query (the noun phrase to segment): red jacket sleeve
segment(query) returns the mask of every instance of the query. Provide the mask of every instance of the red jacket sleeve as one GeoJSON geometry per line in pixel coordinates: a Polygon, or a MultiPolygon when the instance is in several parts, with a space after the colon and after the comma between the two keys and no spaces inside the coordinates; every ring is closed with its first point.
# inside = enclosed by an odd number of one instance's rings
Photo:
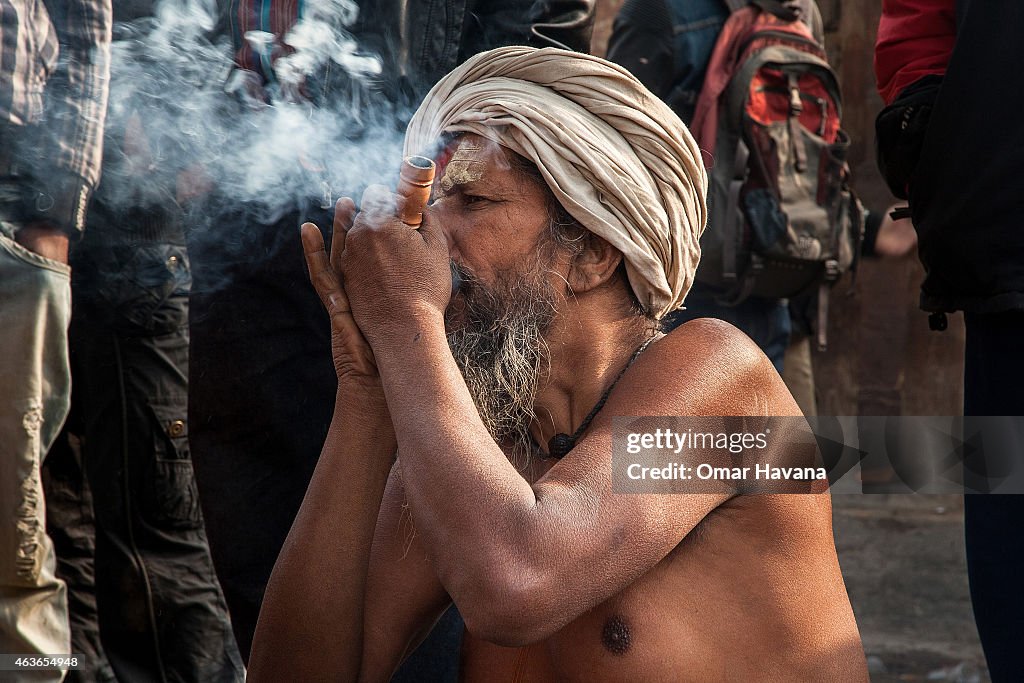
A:
{"type": "Polygon", "coordinates": [[[874,66],[879,92],[888,106],[903,89],[926,75],[944,75],[955,41],[956,29],[954,0],[883,0],[875,52],[874,66]]]}

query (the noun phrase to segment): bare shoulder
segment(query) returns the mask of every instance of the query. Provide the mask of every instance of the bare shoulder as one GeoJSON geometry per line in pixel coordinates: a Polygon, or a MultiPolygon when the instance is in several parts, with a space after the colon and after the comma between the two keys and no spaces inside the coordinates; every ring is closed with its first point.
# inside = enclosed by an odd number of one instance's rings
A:
{"type": "Polygon", "coordinates": [[[739,329],[724,321],[711,318],[701,318],[684,323],[666,335],[653,346],[651,350],[658,349],[657,354],[670,355],[692,366],[696,365],[708,367],[721,365],[741,370],[760,365],[768,360],[753,341],[739,329]]]}
{"type": "Polygon", "coordinates": [[[677,409],[660,414],[696,415],[781,415],[800,414],[791,396],[770,361],[750,338],[732,325],[721,320],[706,318],[685,323],[652,344],[629,371],[623,389],[625,399],[636,399],[642,396],[658,396],[662,409],[677,409]]]}

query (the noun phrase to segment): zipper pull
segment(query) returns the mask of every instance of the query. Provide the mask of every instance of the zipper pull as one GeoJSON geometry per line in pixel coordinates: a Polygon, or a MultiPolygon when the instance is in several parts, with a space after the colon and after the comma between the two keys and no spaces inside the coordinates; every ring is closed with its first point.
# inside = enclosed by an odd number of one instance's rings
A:
{"type": "Polygon", "coordinates": [[[799,116],[803,109],[803,105],[800,96],[797,75],[789,72],[787,79],[790,95],[788,126],[794,157],[794,168],[799,174],[807,170],[807,156],[798,122],[799,116]]]}
{"type": "Polygon", "coordinates": [[[791,116],[798,116],[803,110],[803,104],[801,100],[798,81],[796,74],[792,73],[787,75],[790,98],[789,106],[791,116]]]}

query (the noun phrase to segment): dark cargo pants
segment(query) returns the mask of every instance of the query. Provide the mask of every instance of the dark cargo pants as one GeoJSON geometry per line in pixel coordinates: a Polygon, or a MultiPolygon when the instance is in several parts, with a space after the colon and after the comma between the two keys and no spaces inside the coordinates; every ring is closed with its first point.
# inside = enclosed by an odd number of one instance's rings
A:
{"type": "Polygon", "coordinates": [[[107,244],[94,232],[73,254],[73,309],[70,336],[72,376],[72,414],[60,444],[47,461],[48,521],[57,538],[58,571],[70,585],[73,651],[84,653],[94,666],[79,679],[137,681],[241,681],[243,670],[208,550],[188,446],[187,397],[188,352],[187,300],[191,277],[185,248],[177,243],[107,244]],[[90,568],[93,552],[89,514],[95,518],[94,573],[90,568]]]}

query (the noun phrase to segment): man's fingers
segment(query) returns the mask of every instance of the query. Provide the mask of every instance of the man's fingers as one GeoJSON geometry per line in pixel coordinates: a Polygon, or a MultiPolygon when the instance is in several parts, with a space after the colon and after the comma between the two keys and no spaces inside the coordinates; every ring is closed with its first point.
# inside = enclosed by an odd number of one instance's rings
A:
{"type": "Polygon", "coordinates": [[[325,248],[322,234],[319,228],[314,223],[306,222],[301,225],[300,230],[300,235],[306,260],[312,274],[314,266],[318,267],[322,264],[315,258],[318,252],[325,252],[325,248]]]}
{"type": "MultiPolygon", "coordinates": [[[[353,366],[360,375],[376,375],[376,368],[372,353],[352,315],[349,303],[337,271],[331,266],[320,230],[314,223],[304,223],[299,230],[311,281],[331,319],[333,334],[337,335],[336,339],[353,359],[353,366]]],[[[334,244],[343,243],[346,232],[351,226],[355,208],[352,200],[345,198],[338,201],[338,210],[342,214],[340,220],[337,213],[335,219],[335,237],[334,244]]],[[[337,252],[339,258],[343,245],[337,252]]]]}
{"type": "Polygon", "coordinates": [[[382,185],[370,185],[365,189],[360,202],[360,210],[370,214],[393,215],[396,213],[396,201],[395,196],[390,189],[382,185]]]}
{"type": "Polygon", "coordinates": [[[348,312],[349,308],[347,299],[341,287],[340,282],[329,261],[320,229],[314,223],[304,223],[300,229],[302,243],[311,282],[319,295],[323,304],[332,316],[338,312],[348,312]]]}
{"type": "Polygon", "coordinates": [[[301,225],[300,234],[304,253],[311,282],[323,299],[326,289],[330,289],[331,284],[330,279],[334,275],[328,259],[321,231],[315,224],[307,222],[301,225]]]}
{"type": "Polygon", "coordinates": [[[344,252],[346,236],[354,221],[356,210],[354,201],[348,197],[342,197],[336,202],[333,225],[333,233],[331,249],[330,262],[335,272],[340,272],[341,262],[341,257],[344,252]]]}
{"type": "Polygon", "coordinates": [[[336,203],[334,216],[333,229],[335,233],[341,232],[346,233],[351,227],[353,223],[356,210],[355,202],[348,196],[339,198],[336,203]]]}

